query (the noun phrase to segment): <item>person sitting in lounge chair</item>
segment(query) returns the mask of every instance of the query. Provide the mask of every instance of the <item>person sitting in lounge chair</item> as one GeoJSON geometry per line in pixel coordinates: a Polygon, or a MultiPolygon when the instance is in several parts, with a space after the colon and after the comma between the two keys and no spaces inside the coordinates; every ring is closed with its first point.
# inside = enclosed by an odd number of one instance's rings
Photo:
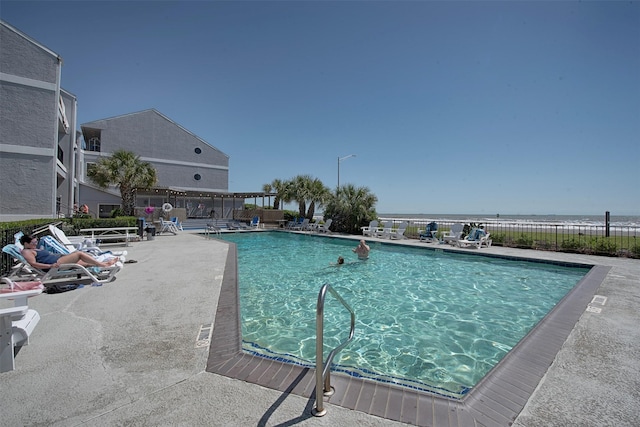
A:
{"type": "Polygon", "coordinates": [[[33,267],[46,271],[52,268],[58,267],[62,264],[78,264],[84,266],[90,266],[107,267],[111,266],[117,262],[119,258],[115,257],[105,262],[100,262],[89,253],[80,251],[76,251],[66,255],[55,254],[43,249],[37,249],[38,239],[28,235],[24,235],[19,239],[24,248],[21,252],[26,261],[33,267]]]}

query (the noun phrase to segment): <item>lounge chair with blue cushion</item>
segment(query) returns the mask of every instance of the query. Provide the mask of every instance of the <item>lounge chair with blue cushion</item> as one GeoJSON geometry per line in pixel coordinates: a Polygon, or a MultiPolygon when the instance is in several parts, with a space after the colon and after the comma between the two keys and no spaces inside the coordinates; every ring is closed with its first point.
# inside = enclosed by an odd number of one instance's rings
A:
{"type": "Polygon", "coordinates": [[[490,247],[492,242],[489,237],[491,233],[487,233],[482,229],[478,228],[474,228],[465,239],[461,239],[457,241],[457,247],[466,247],[470,246],[475,247],[479,249],[484,245],[486,247],[490,247]]]}
{"type": "Polygon", "coordinates": [[[99,259],[101,261],[112,256],[116,257],[120,257],[120,261],[124,262],[127,251],[104,251],[97,246],[91,239],[84,239],[83,243],[77,244],[72,243],[64,232],[54,225],[49,225],[49,231],[52,236],[43,236],[40,240],[40,245],[49,251],[64,255],[77,251],[87,252],[99,259]]]}
{"type": "Polygon", "coordinates": [[[437,241],[436,232],[438,229],[438,224],[435,222],[430,222],[429,225],[428,223],[424,232],[419,234],[419,240],[421,241],[430,242],[437,241]]]}
{"type": "Polygon", "coordinates": [[[62,264],[56,268],[52,268],[46,271],[34,267],[28,263],[21,253],[21,247],[15,244],[10,244],[3,247],[2,251],[10,255],[16,262],[6,277],[11,280],[18,281],[27,281],[40,280],[46,288],[57,284],[84,283],[91,283],[95,282],[106,283],[115,280],[117,272],[122,268],[122,263],[119,262],[109,267],[87,267],[74,263],[62,264]]]}
{"type": "Polygon", "coordinates": [[[173,222],[178,230],[183,231],[182,223],[179,221],[177,217],[172,217],[171,216],[170,221],[173,222]]]}
{"type": "Polygon", "coordinates": [[[260,223],[260,217],[256,215],[256,216],[253,217],[251,222],[249,225],[250,228],[258,228],[260,223]]]}

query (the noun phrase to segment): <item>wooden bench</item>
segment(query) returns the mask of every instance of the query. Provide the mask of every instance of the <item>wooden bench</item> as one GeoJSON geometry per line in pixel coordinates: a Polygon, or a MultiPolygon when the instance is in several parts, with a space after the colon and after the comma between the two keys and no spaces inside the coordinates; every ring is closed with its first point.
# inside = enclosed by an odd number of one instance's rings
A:
{"type": "Polygon", "coordinates": [[[15,369],[15,357],[14,348],[18,348],[29,344],[29,338],[40,319],[38,312],[28,308],[27,302],[27,298],[41,294],[43,290],[31,290],[8,293],[0,293],[0,300],[14,300],[15,306],[10,308],[6,308],[0,309],[0,372],[7,372],[15,369]]]}
{"type": "Polygon", "coordinates": [[[137,232],[139,228],[135,227],[110,227],[108,228],[95,228],[81,229],[80,232],[84,238],[89,238],[94,241],[100,240],[101,241],[119,241],[124,240],[127,247],[130,241],[138,238],[137,232]]]}

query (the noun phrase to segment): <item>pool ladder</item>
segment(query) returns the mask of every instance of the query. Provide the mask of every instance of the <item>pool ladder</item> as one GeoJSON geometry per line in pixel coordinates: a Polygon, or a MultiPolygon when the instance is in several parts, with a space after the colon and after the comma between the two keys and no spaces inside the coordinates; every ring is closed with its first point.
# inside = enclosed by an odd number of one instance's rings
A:
{"type": "Polygon", "coordinates": [[[327,412],[324,406],[323,397],[332,395],[335,392],[330,383],[330,369],[333,358],[339,352],[353,339],[355,330],[355,313],[351,308],[330,284],[324,284],[321,288],[318,297],[316,319],[316,406],[312,410],[312,414],[317,417],[324,416],[327,412]],[[325,363],[323,363],[324,305],[327,290],[350,312],[351,320],[350,330],[348,339],[343,342],[330,352],[325,363]]]}

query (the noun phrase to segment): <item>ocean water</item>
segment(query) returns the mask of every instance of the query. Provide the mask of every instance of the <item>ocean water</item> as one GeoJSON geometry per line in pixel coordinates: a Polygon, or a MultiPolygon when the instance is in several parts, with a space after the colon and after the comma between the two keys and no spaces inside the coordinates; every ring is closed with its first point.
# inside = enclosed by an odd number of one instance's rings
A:
{"type": "MultiPolygon", "coordinates": [[[[518,215],[498,214],[491,216],[484,214],[405,214],[389,213],[387,214],[379,214],[380,218],[385,219],[408,220],[421,223],[435,221],[435,222],[490,223],[540,224],[547,225],[578,226],[605,226],[605,215],[518,215]]],[[[610,225],[616,227],[640,227],[640,215],[624,216],[610,215],[610,225]]]]}

